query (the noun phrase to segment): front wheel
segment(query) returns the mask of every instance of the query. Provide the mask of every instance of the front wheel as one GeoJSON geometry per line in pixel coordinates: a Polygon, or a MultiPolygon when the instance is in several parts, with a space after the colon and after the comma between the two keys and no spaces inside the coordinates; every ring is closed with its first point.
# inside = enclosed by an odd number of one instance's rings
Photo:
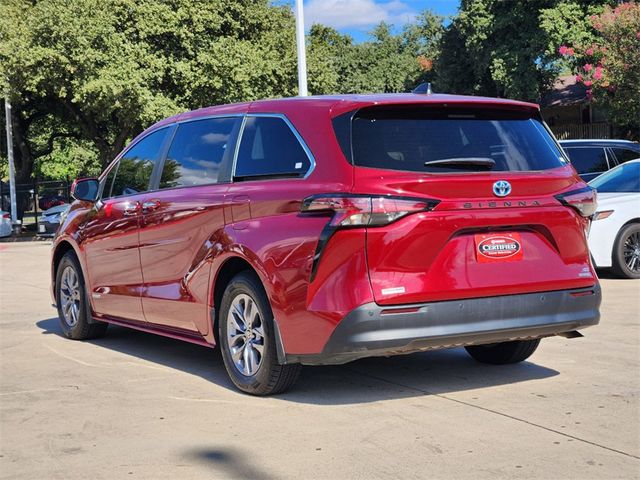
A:
{"type": "Polygon", "coordinates": [[[273,315],[265,292],[258,278],[253,273],[243,272],[233,278],[223,294],[218,321],[219,336],[223,359],[228,375],[237,388],[247,393],[255,395],[269,395],[283,392],[292,386],[298,378],[301,365],[279,365],[277,358],[273,315]]]}
{"type": "Polygon", "coordinates": [[[640,279],[640,224],[634,223],[623,228],[618,235],[614,244],[612,255],[613,272],[617,275],[625,278],[636,279],[640,279]]]}
{"type": "Polygon", "coordinates": [[[465,347],[470,356],[481,363],[496,364],[494,365],[517,363],[525,360],[531,356],[535,351],[540,343],[540,339],[522,340],[485,345],[477,345],[465,347]]]}
{"type": "Polygon", "coordinates": [[[108,323],[92,321],[90,308],[81,267],[74,253],[68,251],[62,258],[58,266],[56,274],[56,296],[58,313],[61,327],[65,336],[72,339],[81,340],[103,336],[107,331],[108,323]]]}

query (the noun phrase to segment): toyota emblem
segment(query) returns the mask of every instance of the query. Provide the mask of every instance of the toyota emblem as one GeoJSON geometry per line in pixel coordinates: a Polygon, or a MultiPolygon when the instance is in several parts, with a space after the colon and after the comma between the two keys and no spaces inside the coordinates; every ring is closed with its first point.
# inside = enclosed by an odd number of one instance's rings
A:
{"type": "Polygon", "coordinates": [[[493,193],[498,197],[505,197],[511,193],[511,186],[509,182],[504,180],[498,180],[493,185],[493,193]]]}

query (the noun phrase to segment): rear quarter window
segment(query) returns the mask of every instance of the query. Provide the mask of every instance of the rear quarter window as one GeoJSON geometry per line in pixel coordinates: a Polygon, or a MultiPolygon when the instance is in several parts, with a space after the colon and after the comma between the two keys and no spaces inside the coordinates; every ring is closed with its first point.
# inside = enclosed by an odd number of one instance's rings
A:
{"type": "Polygon", "coordinates": [[[311,161],[300,141],[289,125],[282,117],[259,117],[247,117],[245,126],[241,136],[241,141],[236,164],[234,179],[241,180],[275,177],[303,177],[311,169],[311,161]]]}
{"type": "Polygon", "coordinates": [[[628,162],[628,161],[640,158],[640,150],[638,151],[632,149],[622,148],[614,148],[612,149],[618,163],[620,164],[628,162]]]}
{"type": "MultiPolygon", "coordinates": [[[[405,107],[396,106],[365,108],[355,113],[351,122],[352,162],[357,166],[409,171],[439,173],[462,171],[534,171],[554,168],[566,165],[563,155],[542,123],[526,111],[499,109],[481,109],[449,107],[405,107]]],[[[334,126],[340,123],[336,120],[334,126]]]]}
{"type": "Polygon", "coordinates": [[[574,168],[581,174],[602,172],[608,170],[608,166],[606,153],[604,147],[566,147],[565,151],[569,157],[574,168]]]}

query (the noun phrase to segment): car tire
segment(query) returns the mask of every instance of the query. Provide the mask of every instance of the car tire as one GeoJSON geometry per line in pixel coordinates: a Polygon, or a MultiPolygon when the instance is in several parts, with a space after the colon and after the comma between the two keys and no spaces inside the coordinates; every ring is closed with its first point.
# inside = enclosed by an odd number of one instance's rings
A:
{"type": "Polygon", "coordinates": [[[540,343],[540,338],[533,340],[521,340],[485,345],[477,345],[464,347],[470,356],[479,362],[497,365],[517,363],[525,360],[531,356],[535,351],[540,343]]]}
{"type": "Polygon", "coordinates": [[[250,272],[242,272],[234,277],[226,288],[221,301],[218,320],[219,337],[224,365],[230,378],[237,388],[249,394],[262,396],[280,393],[290,388],[296,381],[300,373],[301,365],[282,365],[278,363],[273,313],[263,286],[257,276],[250,272]]]}
{"type": "Polygon", "coordinates": [[[613,273],[620,277],[634,279],[640,279],[640,223],[632,223],[622,228],[616,238],[612,253],[612,269],[613,273]]]}
{"type": "Polygon", "coordinates": [[[67,252],[61,259],[56,272],[56,302],[60,324],[64,335],[68,338],[76,340],[82,340],[101,337],[106,333],[108,327],[107,323],[93,320],[91,316],[91,308],[89,302],[81,267],[76,256],[73,252],[67,252]]]}

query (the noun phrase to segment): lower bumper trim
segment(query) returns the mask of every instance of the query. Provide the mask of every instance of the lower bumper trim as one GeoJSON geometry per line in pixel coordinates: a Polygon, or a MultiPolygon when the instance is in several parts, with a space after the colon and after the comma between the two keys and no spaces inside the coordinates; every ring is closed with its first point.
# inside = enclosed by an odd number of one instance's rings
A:
{"type": "Polygon", "coordinates": [[[575,331],[598,323],[601,298],[601,287],[597,284],[592,287],[579,289],[448,301],[400,306],[396,314],[389,306],[381,307],[374,303],[366,304],[350,312],[338,325],[320,354],[286,354],[286,363],[299,363],[311,365],[343,364],[360,358],[404,354],[428,350],[546,337],[575,331]]]}

